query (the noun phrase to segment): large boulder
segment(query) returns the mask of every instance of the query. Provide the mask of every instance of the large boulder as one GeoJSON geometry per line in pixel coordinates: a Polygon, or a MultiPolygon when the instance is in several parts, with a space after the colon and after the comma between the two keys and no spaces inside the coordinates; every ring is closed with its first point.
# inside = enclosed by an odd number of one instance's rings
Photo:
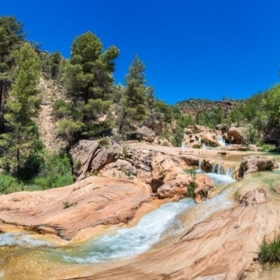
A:
{"type": "Polygon", "coordinates": [[[202,174],[195,174],[195,176],[190,174],[181,174],[174,180],[168,181],[161,186],[157,189],[157,193],[159,198],[181,198],[182,196],[194,198],[196,202],[200,202],[207,199],[211,197],[216,190],[211,179],[207,175],[200,173],[202,174]],[[194,187],[194,189],[191,188],[194,187]]]}
{"type": "Polygon", "coordinates": [[[198,134],[200,139],[201,143],[205,144],[206,146],[213,147],[218,147],[219,145],[217,138],[216,133],[208,131],[209,132],[202,132],[198,134]]]}
{"type": "Polygon", "coordinates": [[[137,128],[137,130],[131,133],[129,137],[133,138],[131,139],[136,139],[140,141],[144,141],[146,142],[153,143],[155,139],[156,135],[154,131],[149,128],[145,126],[140,127],[142,128],[137,128]]]}
{"type": "Polygon", "coordinates": [[[269,170],[278,169],[279,167],[278,163],[276,162],[275,158],[269,156],[265,156],[253,155],[255,156],[250,156],[243,158],[239,168],[238,177],[242,178],[247,174],[259,171],[269,170]]]}
{"type": "Polygon", "coordinates": [[[198,125],[194,125],[196,126],[188,126],[184,131],[184,135],[182,143],[183,146],[189,148],[200,148],[205,144],[206,146],[213,147],[218,147],[219,145],[216,134],[213,130],[207,127],[198,125]]]}
{"type": "Polygon", "coordinates": [[[224,135],[224,137],[229,143],[234,144],[246,144],[247,142],[246,138],[244,134],[244,128],[240,127],[230,127],[226,135],[224,135]]]}
{"type": "Polygon", "coordinates": [[[109,138],[105,138],[101,140],[80,140],[70,151],[71,156],[74,164],[74,175],[75,179],[80,180],[84,179],[89,173],[100,170],[108,164],[117,160],[121,152],[121,148],[119,144],[115,143],[109,138]]]}

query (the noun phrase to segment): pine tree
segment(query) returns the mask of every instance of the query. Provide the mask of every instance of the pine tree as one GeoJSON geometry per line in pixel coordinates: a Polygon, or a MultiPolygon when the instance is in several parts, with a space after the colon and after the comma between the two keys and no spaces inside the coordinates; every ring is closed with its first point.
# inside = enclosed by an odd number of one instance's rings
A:
{"type": "Polygon", "coordinates": [[[30,44],[26,43],[15,53],[15,62],[16,64],[14,73],[15,77],[15,81],[12,87],[7,105],[8,113],[4,115],[9,131],[6,133],[1,135],[1,144],[5,149],[3,160],[5,161],[5,165],[13,172],[18,175],[21,168],[23,168],[26,162],[35,150],[38,139],[36,126],[32,118],[36,116],[38,112],[39,102],[37,84],[39,83],[40,73],[40,59],[30,44]]]}
{"type": "Polygon", "coordinates": [[[122,135],[125,126],[128,130],[132,126],[132,122],[135,121],[139,122],[143,120],[146,116],[147,96],[148,89],[145,84],[146,84],[144,72],[145,70],[145,66],[143,62],[139,59],[137,55],[136,55],[129,68],[128,74],[126,76],[126,86],[123,97],[121,101],[121,110],[119,127],[119,131],[122,135]]]}
{"type": "MultiPolygon", "coordinates": [[[[69,61],[65,66],[64,81],[72,106],[65,118],[61,120],[60,125],[61,134],[67,137],[77,138],[81,135],[88,137],[97,133],[101,123],[97,124],[99,116],[107,111],[112,102],[113,84],[113,73],[115,66],[114,60],[117,58],[119,51],[115,46],[113,46],[104,51],[102,44],[98,37],[90,32],[88,32],[76,38],[73,43],[71,51],[71,57],[69,61]]],[[[62,107],[68,107],[61,102],[62,107]]]]}
{"type": "Polygon", "coordinates": [[[23,41],[24,35],[22,30],[24,26],[19,22],[17,22],[15,18],[11,16],[7,17],[3,15],[0,19],[0,110],[3,111],[3,100],[9,90],[12,83],[12,72],[11,70],[14,64],[14,58],[13,53],[14,55],[15,50],[19,49],[23,41]]]}

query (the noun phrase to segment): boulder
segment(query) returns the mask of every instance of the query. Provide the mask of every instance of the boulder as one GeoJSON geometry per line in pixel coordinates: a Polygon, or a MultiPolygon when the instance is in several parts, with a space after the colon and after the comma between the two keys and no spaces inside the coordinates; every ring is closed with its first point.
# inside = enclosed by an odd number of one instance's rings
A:
{"type": "Polygon", "coordinates": [[[140,141],[145,141],[151,143],[153,143],[155,139],[156,135],[154,131],[149,128],[145,126],[140,127],[142,128],[137,128],[137,130],[132,133],[131,133],[130,137],[134,139],[136,139],[140,141]]]}
{"type": "Polygon", "coordinates": [[[208,146],[213,147],[218,147],[219,145],[216,135],[216,133],[208,131],[207,132],[203,132],[199,133],[199,136],[201,140],[201,144],[202,143],[208,146]]]}
{"type": "Polygon", "coordinates": [[[81,140],[70,150],[70,154],[72,158],[74,165],[74,175],[75,179],[80,180],[84,179],[88,173],[101,170],[105,166],[109,163],[116,161],[120,155],[121,149],[120,145],[115,143],[109,138],[105,138],[101,140],[81,140]]]}
{"type": "Polygon", "coordinates": [[[210,193],[215,191],[215,188],[211,179],[207,175],[203,174],[196,174],[193,176],[192,174],[179,174],[175,180],[168,181],[161,186],[157,189],[157,193],[159,198],[180,198],[184,196],[186,197],[190,197],[194,198],[196,202],[200,202],[212,196],[210,193]],[[193,194],[190,188],[193,183],[195,184],[195,189],[193,189],[193,194]]]}
{"type": "Polygon", "coordinates": [[[242,178],[247,174],[259,171],[270,170],[276,169],[280,168],[276,161],[275,158],[268,156],[262,156],[256,155],[254,156],[250,156],[243,158],[239,168],[238,177],[242,178]]]}
{"type": "Polygon", "coordinates": [[[230,127],[227,133],[227,137],[226,135],[225,138],[229,143],[234,144],[246,144],[247,142],[246,137],[244,135],[244,128],[240,127],[239,128],[235,127],[230,127]]]}

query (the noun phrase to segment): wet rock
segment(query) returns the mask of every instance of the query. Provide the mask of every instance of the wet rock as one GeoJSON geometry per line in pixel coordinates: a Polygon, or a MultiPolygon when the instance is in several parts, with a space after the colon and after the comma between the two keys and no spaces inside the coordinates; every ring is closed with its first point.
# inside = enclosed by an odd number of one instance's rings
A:
{"type": "Polygon", "coordinates": [[[238,178],[242,178],[247,174],[259,171],[270,170],[276,169],[280,167],[279,166],[276,161],[275,158],[267,156],[262,156],[257,155],[253,156],[244,157],[240,165],[239,169],[238,178]]]}

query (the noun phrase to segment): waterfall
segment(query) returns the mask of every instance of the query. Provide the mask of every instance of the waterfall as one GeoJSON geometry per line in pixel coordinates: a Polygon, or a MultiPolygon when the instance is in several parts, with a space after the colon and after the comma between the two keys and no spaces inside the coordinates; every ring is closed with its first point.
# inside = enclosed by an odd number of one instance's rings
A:
{"type": "Polygon", "coordinates": [[[221,147],[222,146],[226,146],[227,145],[223,137],[221,136],[223,135],[218,135],[217,138],[217,140],[221,147]]]}

